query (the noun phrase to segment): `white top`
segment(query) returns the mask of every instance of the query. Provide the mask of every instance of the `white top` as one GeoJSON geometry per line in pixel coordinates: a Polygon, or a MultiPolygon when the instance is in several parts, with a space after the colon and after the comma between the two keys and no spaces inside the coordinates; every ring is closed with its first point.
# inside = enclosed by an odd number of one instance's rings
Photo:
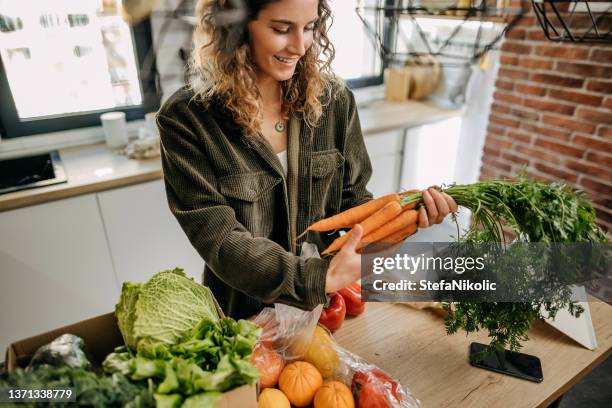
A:
{"type": "Polygon", "coordinates": [[[277,154],[277,156],[283,168],[285,176],[287,176],[288,171],[288,167],[287,150],[285,150],[277,154]]]}
{"type": "MultiPolygon", "coordinates": [[[[314,243],[304,242],[302,244],[300,253],[302,257],[306,259],[311,257],[315,257],[320,258],[317,247],[314,243]]],[[[287,150],[285,150],[276,154],[283,168],[285,176],[286,178],[288,171],[288,167],[287,150]]]]}

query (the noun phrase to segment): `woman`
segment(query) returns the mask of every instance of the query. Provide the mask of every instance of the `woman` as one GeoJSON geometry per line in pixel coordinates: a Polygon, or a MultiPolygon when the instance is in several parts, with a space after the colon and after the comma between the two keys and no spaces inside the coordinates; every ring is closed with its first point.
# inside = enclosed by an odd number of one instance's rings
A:
{"type": "MultiPolygon", "coordinates": [[[[365,148],[353,95],[331,72],[330,65],[334,52],[326,33],[330,20],[330,10],[327,0],[249,0],[247,13],[238,21],[240,10],[233,10],[227,0],[208,0],[199,5],[201,21],[194,34],[194,82],[171,96],[158,113],[165,181],[170,209],[206,263],[203,283],[211,288],[225,313],[236,318],[247,317],[259,311],[264,305],[279,302],[307,309],[326,303],[328,294],[346,286],[360,278],[360,255],[354,251],[363,231],[357,225],[351,241],[332,260],[301,256],[305,239],[323,249],[338,235],[312,234],[296,240],[296,236],[313,222],[362,203],[373,197],[365,188],[371,174],[371,165],[365,148]]],[[[456,206],[451,197],[433,191],[424,193],[427,207],[420,215],[420,226],[438,223],[456,206]]]]}

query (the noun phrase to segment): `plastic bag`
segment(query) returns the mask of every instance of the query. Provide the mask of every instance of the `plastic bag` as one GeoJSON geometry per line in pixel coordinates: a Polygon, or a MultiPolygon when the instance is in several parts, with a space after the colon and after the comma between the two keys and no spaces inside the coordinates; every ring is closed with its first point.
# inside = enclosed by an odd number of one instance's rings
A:
{"type": "Polygon", "coordinates": [[[319,319],[323,307],[321,304],[311,311],[306,311],[290,306],[282,304],[275,304],[273,308],[265,308],[251,320],[263,329],[260,341],[267,349],[274,351],[280,354],[285,361],[291,361],[302,358],[306,351],[306,347],[310,344],[311,338],[315,327],[319,319]]]}
{"type": "Polygon", "coordinates": [[[421,406],[420,401],[413,396],[409,390],[378,367],[365,361],[365,360],[334,343],[335,350],[338,354],[340,362],[331,379],[337,380],[342,382],[350,387],[356,397],[355,405],[383,407],[396,408],[417,408],[421,406]]]}
{"type": "Polygon", "coordinates": [[[285,364],[298,360],[302,360],[314,365],[321,374],[325,381],[338,380],[359,394],[355,402],[356,407],[361,400],[362,406],[370,406],[394,408],[420,408],[420,402],[412,395],[408,389],[392,378],[379,368],[338,345],[329,331],[317,323],[322,309],[322,304],[312,311],[305,311],[289,306],[276,303],[274,308],[266,308],[251,320],[263,328],[260,342],[254,352],[252,361],[261,373],[261,388],[274,387],[285,364]]]}

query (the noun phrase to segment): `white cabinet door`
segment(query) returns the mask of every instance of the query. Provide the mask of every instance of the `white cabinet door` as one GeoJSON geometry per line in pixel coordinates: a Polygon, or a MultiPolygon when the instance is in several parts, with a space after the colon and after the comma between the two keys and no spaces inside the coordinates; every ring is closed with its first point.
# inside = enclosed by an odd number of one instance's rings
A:
{"type": "Polygon", "coordinates": [[[399,191],[400,187],[399,183],[401,170],[403,150],[403,130],[399,130],[371,135],[365,137],[366,148],[371,159],[373,173],[367,187],[373,194],[375,198],[386,194],[399,191]]]}
{"type": "Polygon", "coordinates": [[[204,264],[203,260],[192,246],[168,207],[163,181],[159,180],[98,193],[99,203],[111,250],[113,261],[119,282],[145,282],[155,273],[169,268],[180,267],[188,274],[200,283],[204,264]]]}
{"type": "Polygon", "coordinates": [[[95,195],[77,197],[0,213],[0,351],[4,349],[10,342],[114,310],[119,294],[117,285],[95,195]]]}

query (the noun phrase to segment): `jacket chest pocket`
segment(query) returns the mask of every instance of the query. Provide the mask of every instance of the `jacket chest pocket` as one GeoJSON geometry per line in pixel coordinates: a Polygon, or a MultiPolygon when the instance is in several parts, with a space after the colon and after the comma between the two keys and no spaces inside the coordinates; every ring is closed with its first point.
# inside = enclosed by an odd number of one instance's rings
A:
{"type": "Polygon", "coordinates": [[[219,180],[219,190],[221,194],[225,196],[230,205],[234,210],[238,221],[254,236],[259,237],[268,237],[272,232],[274,216],[276,211],[275,186],[281,182],[281,179],[266,171],[260,171],[260,172],[233,174],[221,177],[219,180]]]}
{"type": "Polygon", "coordinates": [[[312,181],[311,188],[311,216],[316,220],[327,216],[337,211],[340,202],[342,181],[342,167],[344,163],[344,158],[340,152],[336,149],[325,151],[317,152],[312,155],[311,170],[312,181]]]}

